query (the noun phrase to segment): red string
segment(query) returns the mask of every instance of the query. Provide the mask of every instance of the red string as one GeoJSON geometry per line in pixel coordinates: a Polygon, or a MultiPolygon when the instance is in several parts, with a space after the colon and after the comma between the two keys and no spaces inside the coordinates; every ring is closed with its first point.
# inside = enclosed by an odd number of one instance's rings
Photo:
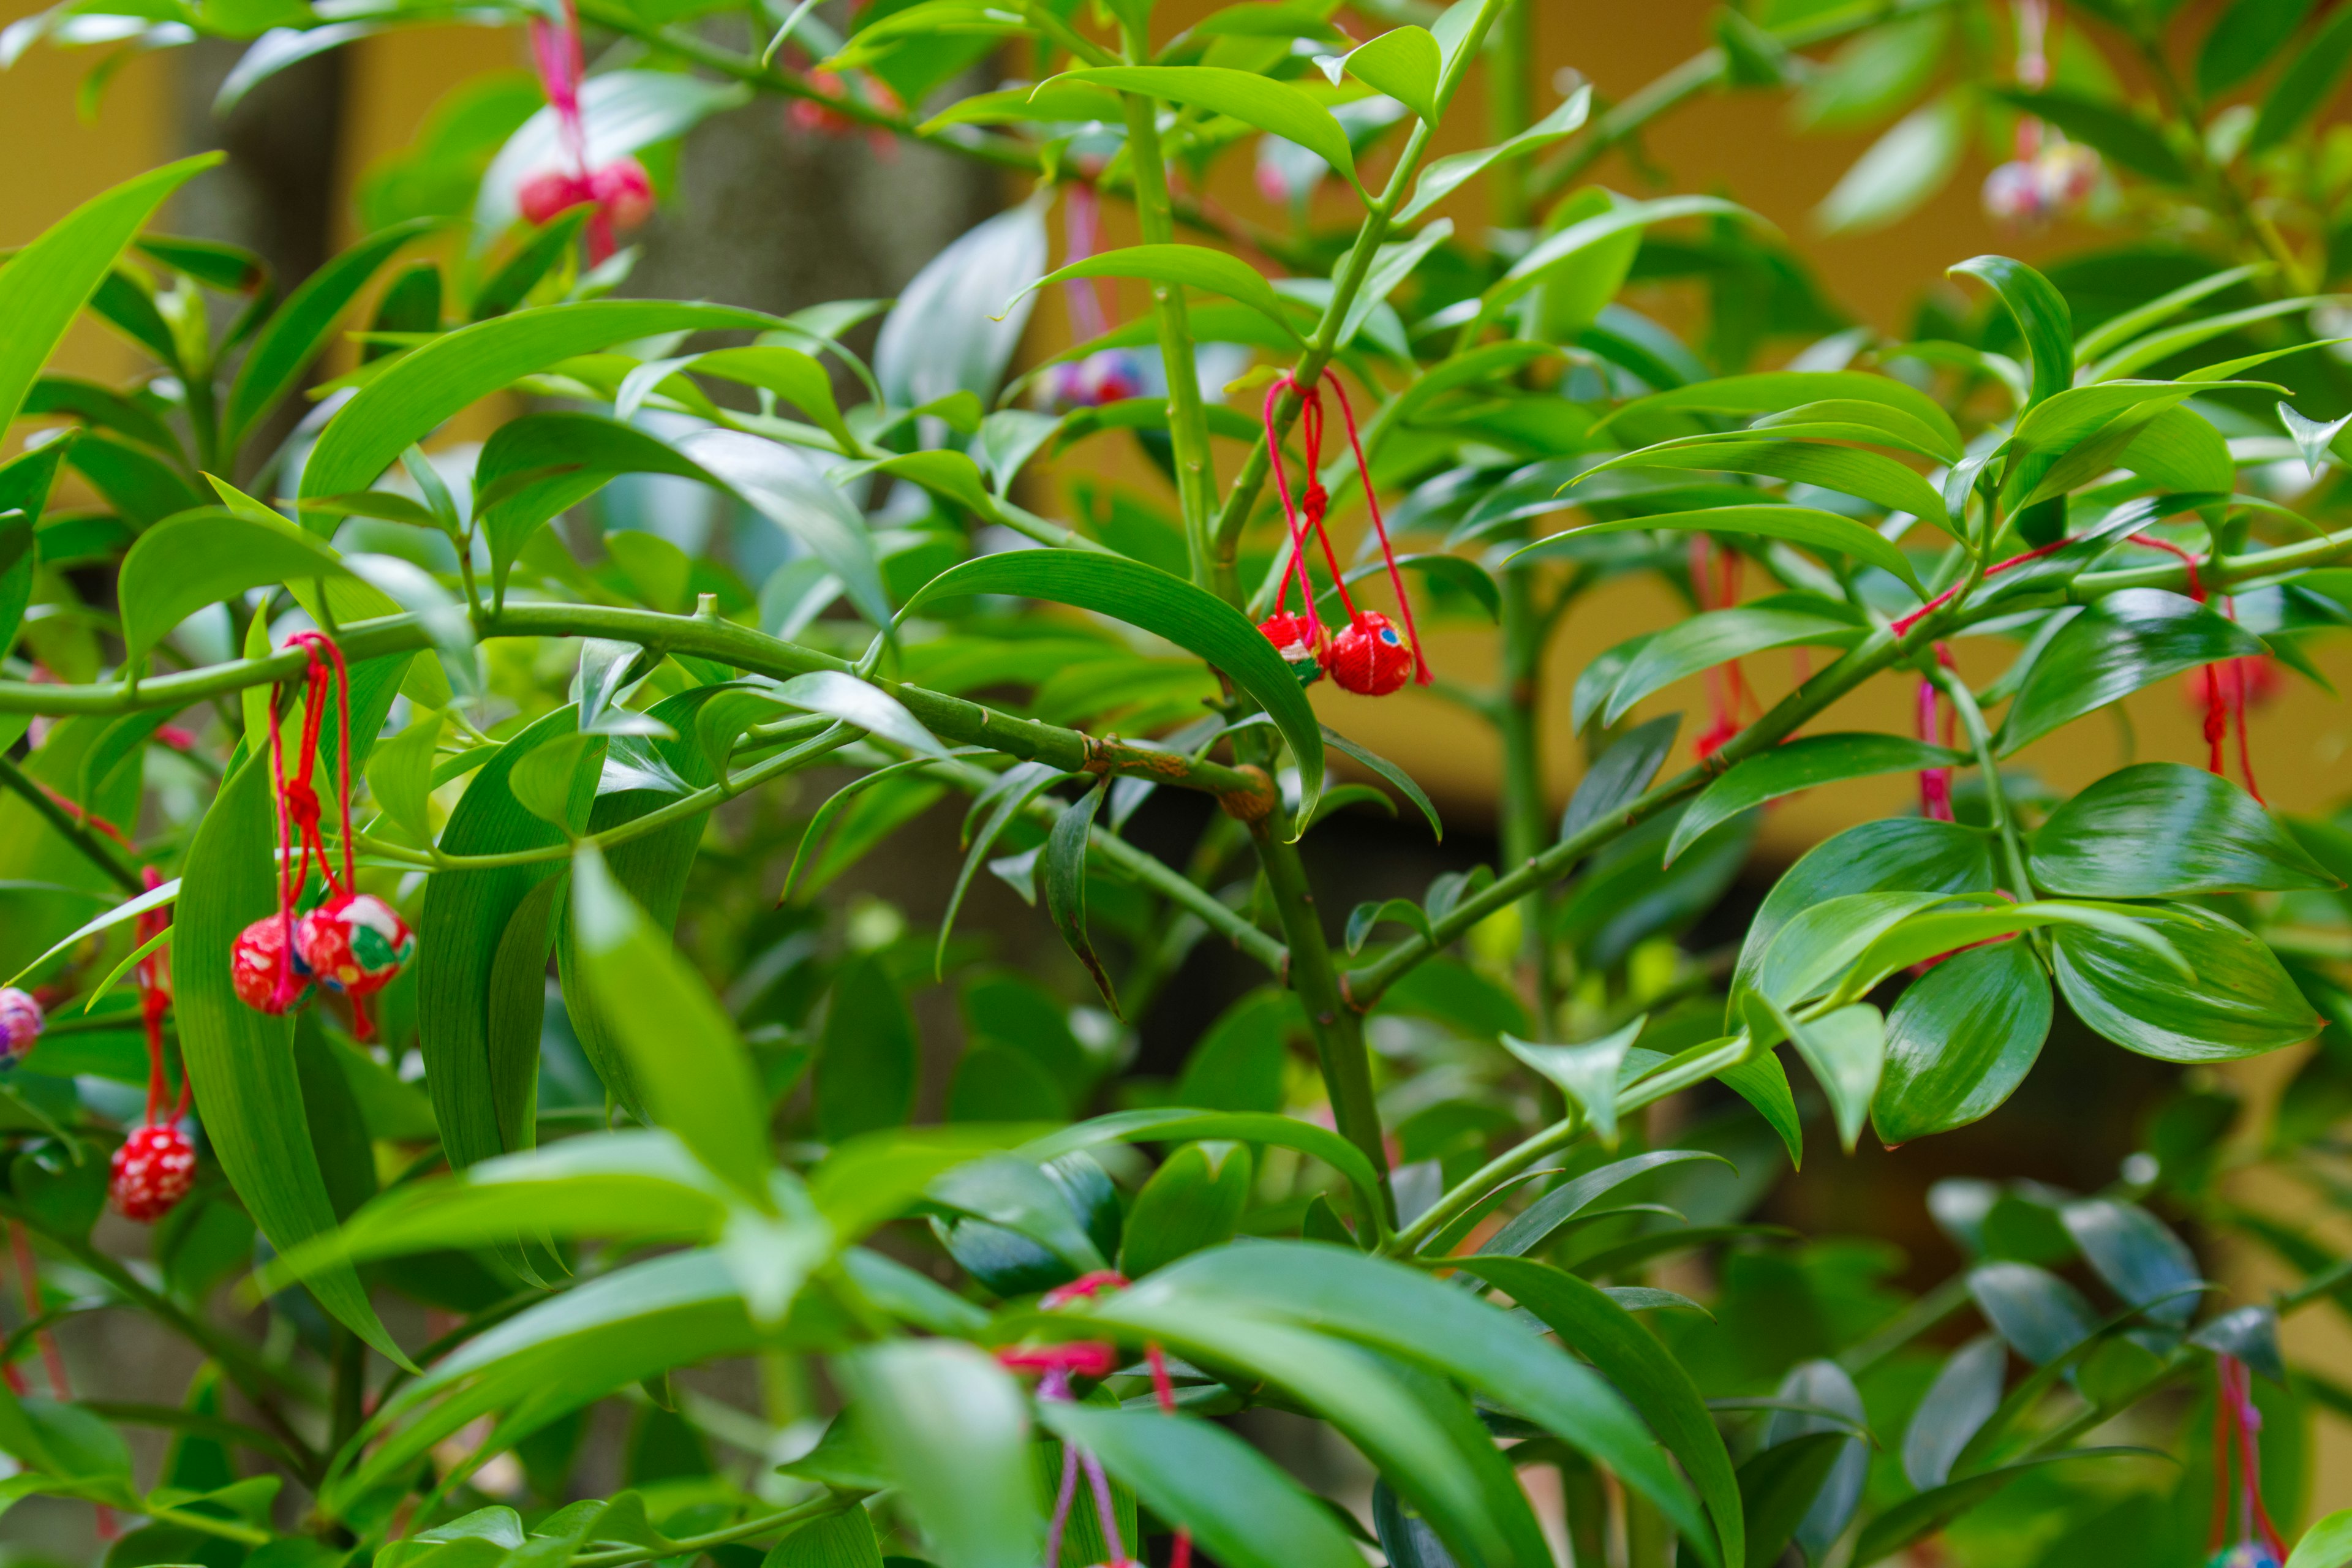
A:
{"type": "MultiPolygon", "coordinates": [[[[1752,706],[1761,712],[1761,706],[1747,687],[1740,661],[1735,659],[1710,668],[1706,675],[1711,714],[1711,726],[1696,740],[1696,753],[1703,762],[1738,734],[1741,709],[1752,706]]],[[[1688,567],[1695,598],[1702,611],[1731,607],[1740,596],[1743,563],[1736,552],[1717,548],[1706,534],[1693,534],[1688,550],[1688,567]]]]}
{"type": "MultiPolygon", "coordinates": [[[[145,1121],[151,1126],[158,1123],[169,1086],[164,1058],[163,1021],[171,1002],[165,943],[141,959],[137,970],[141,1011],[149,1058],[150,1075],[145,1121]]],[[[147,910],[138,916],[134,929],[136,940],[142,945],[168,930],[173,921],[169,906],[147,910]]],[[[186,1114],[189,1090],[184,1075],[179,1109],[171,1120],[175,1121],[186,1114]]],[[[142,869],[145,885],[151,890],[161,885],[160,876],[152,866],[142,869]]]]}
{"type": "Polygon", "coordinates": [[[1335,376],[1329,383],[1340,407],[1350,447],[1363,489],[1368,510],[1382,554],[1393,592],[1404,621],[1405,628],[1415,663],[1415,685],[1429,685],[1433,679],[1419,640],[1410,602],[1380,509],[1349,401],[1341,384],[1335,376]]]}
{"type": "MultiPolygon", "coordinates": [[[[1918,609],[1891,623],[1891,629],[1895,637],[1901,638],[1922,619],[1948,604],[1967,584],[1965,580],[1938,595],[1918,609]]],[[[1994,564],[1987,569],[1985,576],[1989,578],[2019,565],[2052,553],[2074,541],[2069,538],[2063,538],[1994,564]]]]}
{"type": "MultiPolygon", "coordinates": [[[[2200,671],[2198,692],[2205,709],[2202,730],[2209,752],[2208,771],[2217,776],[2226,776],[2226,741],[2234,727],[2239,745],[2241,768],[2248,793],[2260,802],[2263,798],[2252,770],[2247,720],[2249,681],[2243,658],[2209,663],[2200,671]]],[[[2201,581],[2198,559],[2180,546],[2160,539],[2137,536],[2132,542],[2172,554],[2184,563],[2189,596],[2200,605],[2209,604],[2209,595],[2201,581]]],[[[2224,596],[2224,613],[2235,622],[2234,596],[2224,596]]]]}
{"type": "MultiPolygon", "coordinates": [[[[1295,574],[1303,599],[1309,649],[1321,647],[1322,636],[1316,599],[1306,562],[1305,534],[1290,491],[1281,453],[1281,443],[1276,429],[1275,406],[1282,393],[1297,384],[1285,375],[1269,387],[1262,412],[1270,459],[1291,542],[1291,570],[1282,580],[1275,607],[1277,614],[1285,609],[1291,574],[1295,574]]],[[[1314,481],[1314,446],[1309,444],[1309,498],[1321,497],[1321,486],[1314,481]]],[[[1319,416],[1314,427],[1315,438],[1319,440],[1319,416]]],[[[1307,406],[1313,406],[1309,395],[1301,394],[1307,406]]],[[[1318,525],[1321,516],[1319,510],[1313,514],[1318,525]]]]}
{"type": "Polygon", "coordinates": [[[2243,1362],[2227,1355],[2217,1358],[2215,1447],[2216,1487],[2213,1516],[2209,1534],[2210,1550],[2220,1551],[2234,1534],[2240,1541],[2256,1538],[2282,1561],[2285,1554],[2285,1544],[2269,1515],[2261,1490],[2258,1437],[2263,1419],[2252,1398],[2251,1373],[2243,1362]]]}
{"type": "MultiPolygon", "coordinates": [[[[1159,1407],[1163,1414],[1174,1415],[1177,1409],[1172,1386],[1162,1351],[1157,1342],[1147,1343],[1146,1352],[1159,1407]]],[[[1189,1568],[1192,1555],[1192,1539],[1189,1530],[1181,1528],[1175,1533],[1170,1568],[1189,1568]]]]}
{"type": "MultiPolygon", "coordinates": [[[[1938,741],[1948,750],[1954,742],[1957,716],[1943,701],[1940,689],[1934,679],[1923,675],[1919,681],[1916,703],[1916,728],[1919,740],[1933,743],[1938,741]]],[[[1921,816],[1929,820],[1954,822],[1951,766],[1938,766],[1921,770],[1918,775],[1921,816]]],[[[1947,668],[1954,666],[1948,648],[1939,641],[1936,647],[1937,661],[1947,668]]]]}
{"type": "MultiPolygon", "coordinates": [[[[279,708],[274,700],[269,706],[270,767],[278,805],[278,912],[281,932],[274,1001],[281,1007],[290,1005],[294,997],[294,910],[314,858],[332,897],[349,897],[355,886],[351,805],[351,746],[348,673],[341,651],[331,637],[321,632],[305,630],[287,639],[289,647],[301,647],[306,654],[304,714],[297,773],[289,780],[285,773],[279,708]],[[313,781],[326,697],[331,686],[335,692],[340,729],[338,757],[338,801],[344,867],[340,883],[321,835],[320,806],[313,781]]],[[[354,1000],[361,1037],[367,1035],[365,1013],[354,1000]]]]}

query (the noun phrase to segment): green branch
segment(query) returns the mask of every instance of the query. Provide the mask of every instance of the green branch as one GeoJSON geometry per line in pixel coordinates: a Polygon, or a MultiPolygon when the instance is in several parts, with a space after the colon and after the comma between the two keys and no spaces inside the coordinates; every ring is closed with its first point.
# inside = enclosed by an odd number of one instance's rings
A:
{"type": "Polygon", "coordinates": [[[51,827],[125,890],[134,895],[145,891],[145,882],[121,848],[89,826],[86,813],[79,814],[60,801],[11,761],[0,755],[0,781],[26,801],[51,827]]]}

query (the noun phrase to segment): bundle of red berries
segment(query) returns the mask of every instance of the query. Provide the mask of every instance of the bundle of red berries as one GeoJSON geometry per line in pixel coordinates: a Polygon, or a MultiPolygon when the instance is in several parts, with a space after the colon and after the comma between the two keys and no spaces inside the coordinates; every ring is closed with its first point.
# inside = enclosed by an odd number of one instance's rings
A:
{"type": "Polygon", "coordinates": [[[396,911],[380,898],[356,890],[350,793],[352,771],[348,675],[339,647],[324,634],[306,631],[289,640],[307,652],[304,716],[293,776],[288,777],[277,702],[270,705],[270,766],[278,805],[278,909],[245,928],[231,953],[233,988],[241,1001],[265,1014],[282,1015],[309,1003],[319,984],[351,999],[357,1036],[365,1040],[372,1032],[364,999],[388,985],[415,951],[415,937],[396,911]],[[321,805],[312,782],[329,689],[333,689],[340,721],[338,792],[342,848],[341,878],[321,837],[321,805]],[[307,910],[299,908],[302,890],[314,862],[327,888],[324,899],[307,910]]]}
{"type": "Polygon", "coordinates": [[[1290,562],[1277,592],[1274,611],[1259,626],[1306,686],[1328,673],[1341,689],[1361,695],[1383,696],[1402,689],[1409,679],[1426,686],[1431,680],[1395,557],[1380,510],[1349,402],[1336,379],[1328,383],[1339,405],[1370,519],[1405,626],[1402,636],[1386,615],[1355,606],[1324,524],[1329,499],[1318,479],[1323,423],[1321,385],[1303,389],[1286,374],[1269,388],[1263,414],[1269,455],[1290,536],[1290,562]],[[1307,482],[1295,507],[1276,427],[1275,406],[1285,391],[1297,392],[1301,400],[1300,428],[1307,482]],[[1334,636],[1322,624],[1307,561],[1307,538],[1310,534],[1319,541],[1335,591],[1348,617],[1347,625],[1334,636]],[[1294,578],[1303,599],[1299,614],[1287,609],[1287,595],[1294,578]]]}

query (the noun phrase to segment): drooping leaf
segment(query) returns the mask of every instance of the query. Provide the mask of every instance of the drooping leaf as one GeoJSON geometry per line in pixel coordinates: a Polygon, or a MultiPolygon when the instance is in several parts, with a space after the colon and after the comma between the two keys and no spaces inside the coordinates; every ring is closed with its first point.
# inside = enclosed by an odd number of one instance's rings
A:
{"type": "MultiPolygon", "coordinates": [[[[1129,278],[1201,289],[1218,294],[1255,310],[1294,342],[1300,340],[1292,312],[1265,277],[1238,258],[1206,247],[1169,243],[1139,245],[1104,252],[1067,265],[1033,282],[1001,309],[1007,313],[1034,290],[1057,282],[1098,277],[1129,278]]],[[[1123,69],[1153,69],[1159,68],[1106,68],[1123,69]]]]}
{"type": "Polygon", "coordinates": [[[182,512],[144,531],[132,545],[121,566],[119,591],[127,650],[134,657],[149,651],[193,612],[255,587],[348,575],[348,569],[333,551],[290,527],[276,528],[226,509],[206,508],[182,512]]]}
{"type": "Polygon", "coordinates": [[[585,300],[520,310],[436,337],[404,356],[360,389],[331,418],[303,469],[301,496],[320,497],[365,489],[405,450],[478,400],[560,361],[656,333],[709,330],[766,330],[779,323],[762,313],[719,306],[631,300],[585,300]]]}
{"type": "Polygon", "coordinates": [[[2006,257],[1987,254],[1948,268],[1948,273],[1973,277],[1991,288],[2016,323],[2029,353],[2032,377],[2029,408],[2065,390],[2072,384],[2074,367],[2074,334],[2071,312],[2063,298],[2040,271],[2006,257]]]}
{"type": "Polygon", "coordinates": [[[1946,1361],[1915,1412],[1905,1434],[1902,1457],[1906,1477],[1922,1491],[1944,1485],[1961,1450],[1995,1411],[2000,1401],[2007,1363],[2007,1345],[1998,1334],[1982,1334],[1958,1348],[1946,1361]]]}
{"type": "Polygon", "coordinates": [[[1580,1109],[1603,1146],[1613,1150],[1618,1142],[1617,1090],[1626,1055],[1647,1020],[1643,1017],[1602,1038],[1578,1045],[1534,1045],[1504,1034],[1501,1041],[1513,1055],[1559,1087],[1570,1104],[1580,1109]]]}
{"type": "Polygon", "coordinates": [[[947,1341],[897,1341],[839,1358],[834,1363],[854,1395],[855,1421],[900,1484],[900,1494],[940,1568],[1030,1568],[1041,1553],[1045,1531],[1030,1459],[1028,1404],[1010,1375],[975,1347],[947,1341]]]}
{"type": "Polygon", "coordinates": [[[2034,661],[2010,708],[1997,741],[2003,754],[2152,682],[2206,663],[2263,655],[2263,641],[2219,614],[2179,595],[2156,589],[2131,589],[2104,596],[2065,625],[2034,661]]]}
{"type": "Polygon", "coordinates": [[[1563,841],[1608,818],[1646,791],[1671,750],[1680,726],[1679,713],[1654,719],[1627,731],[1601,753],[1578,784],[1562,816],[1559,837],[1563,841]]]}
{"type": "Polygon", "coordinates": [[[2049,1031],[2053,1011],[2049,979],[2025,942],[2009,942],[1954,955],[1912,984],[1886,1016],[1887,1057],[1884,1079],[1872,1102],[1872,1122],[1881,1140],[1890,1147],[1979,1121],[2000,1105],[2031,1071],[2049,1031]]]}
{"type": "MultiPolygon", "coordinates": [[[[1087,68],[1066,73],[1049,81],[1087,83],[1179,103],[1231,117],[1316,153],[1351,185],[1356,183],[1353,155],[1347,132],[1327,108],[1299,88],[1252,72],[1209,65],[1185,68],[1118,66],[1087,68]]],[[[1381,57],[1396,67],[1388,75],[1411,68],[1410,45],[1393,46],[1381,57]]],[[[1433,95],[1434,73],[1429,86],[1433,95]]]]}
{"type": "Polygon", "coordinates": [[[2254,798],[2223,778],[2184,764],[2159,762],[2137,764],[2106,775],[2062,806],[2032,836],[2029,867],[2036,882],[2054,892],[2094,898],[2172,898],[2196,894],[2336,887],[2341,884],[2306,854],[2254,798]]]}
{"type": "Polygon", "coordinates": [[[2053,931],[2052,954],[2054,974],[2070,1006],[2092,1029],[2126,1048],[2165,1060],[2189,1062],[2235,1059],[2300,1043],[2315,1034],[2323,1023],[2266,944],[2223,916],[2187,905],[2169,905],[2162,931],[2185,964],[2185,973],[2162,963],[2146,949],[2095,928],[2069,926],[2053,931]]]}

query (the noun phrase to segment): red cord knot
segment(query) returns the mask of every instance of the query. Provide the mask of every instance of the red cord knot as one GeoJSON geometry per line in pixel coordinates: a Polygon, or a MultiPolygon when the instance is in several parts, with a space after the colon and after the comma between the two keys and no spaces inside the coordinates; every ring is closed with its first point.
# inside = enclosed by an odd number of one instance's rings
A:
{"type": "Polygon", "coordinates": [[[1107,1293],[1126,1289],[1130,1281],[1116,1270],[1104,1269],[1088,1272],[1074,1280],[1047,1291],[1041,1299],[1040,1306],[1046,1310],[1056,1310],[1074,1301],[1090,1300],[1107,1293]]]}
{"type": "Polygon", "coordinates": [[[1115,1348],[1108,1342],[1082,1341],[1051,1344],[1003,1347],[994,1352],[997,1363],[1010,1372],[1081,1376],[1098,1380],[1109,1375],[1120,1363],[1115,1348]]]}

